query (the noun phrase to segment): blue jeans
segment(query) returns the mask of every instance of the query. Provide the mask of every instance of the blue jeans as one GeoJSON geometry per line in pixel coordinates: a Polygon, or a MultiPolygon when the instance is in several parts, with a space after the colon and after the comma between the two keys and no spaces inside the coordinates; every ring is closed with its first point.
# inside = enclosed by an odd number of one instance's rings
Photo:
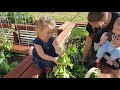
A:
{"type": "Polygon", "coordinates": [[[119,57],[120,59],[120,47],[118,48],[113,47],[113,45],[108,41],[104,42],[106,43],[102,43],[104,44],[100,47],[99,48],[97,52],[96,58],[97,57],[99,59],[101,59],[105,53],[107,53],[111,54],[110,58],[112,58],[114,60],[118,59],[119,57]]]}
{"type": "Polygon", "coordinates": [[[51,61],[47,61],[43,59],[40,59],[34,56],[33,55],[33,59],[32,59],[34,64],[40,69],[42,69],[42,70],[46,68],[52,68],[55,64],[55,63],[51,61]]]}

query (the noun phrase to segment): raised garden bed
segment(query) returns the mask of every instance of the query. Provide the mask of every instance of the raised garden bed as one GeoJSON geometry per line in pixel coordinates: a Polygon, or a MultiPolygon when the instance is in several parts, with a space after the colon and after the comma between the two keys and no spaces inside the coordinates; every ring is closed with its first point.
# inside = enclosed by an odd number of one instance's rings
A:
{"type": "MultiPolygon", "coordinates": [[[[30,55],[28,55],[25,59],[12,70],[6,75],[2,78],[37,78],[38,74],[39,76],[40,71],[32,62],[32,56],[30,55]]],[[[72,26],[73,28],[75,24],[71,24],[68,22],[66,22],[58,28],[58,32],[60,29],[61,33],[60,31],[59,34],[56,40],[59,42],[61,43],[59,43],[60,45],[63,41],[64,43],[64,39],[66,38],[66,35],[61,34],[64,29],[65,31],[65,32],[69,30],[72,30],[72,26]],[[62,36],[62,40],[61,38],[62,36]]],[[[18,51],[18,47],[16,45],[17,52],[21,50],[21,47],[18,51]]],[[[29,50],[28,48],[27,50],[29,50]]],[[[14,51],[15,53],[15,50],[14,51]]]]}
{"type": "Polygon", "coordinates": [[[0,77],[4,77],[7,73],[15,67],[17,66],[15,65],[18,65],[25,57],[26,59],[26,55],[24,54],[12,52],[5,51],[7,52],[4,52],[5,57],[5,61],[4,59],[3,61],[0,65],[0,77]]]}
{"type": "MultiPolygon", "coordinates": [[[[83,78],[85,74],[88,70],[89,69],[94,66],[92,63],[88,64],[88,62],[87,63],[86,61],[85,67],[83,71],[81,71],[81,68],[83,68],[83,66],[79,65],[79,67],[77,62],[79,57],[80,60],[83,51],[83,47],[86,34],[87,33],[82,33],[82,30],[83,30],[85,25],[83,24],[76,25],[75,23],[66,22],[59,27],[58,28],[58,32],[59,30],[58,35],[56,39],[58,43],[59,41],[60,46],[64,46],[64,49],[64,51],[72,46],[72,44],[76,44],[76,48],[77,47],[79,51],[77,52],[80,52],[76,54],[79,55],[74,58],[76,59],[77,57],[77,59],[74,64],[73,69],[72,69],[69,71],[73,73],[71,74],[75,74],[73,75],[78,78],[83,78]],[[74,31],[74,35],[72,34],[75,37],[80,34],[81,34],[82,38],[81,37],[73,38],[73,37],[71,38],[71,33],[73,33],[74,31]],[[81,30],[80,28],[81,26],[82,28],[81,30]],[[82,73],[82,74],[79,73],[83,72],[82,73]],[[74,28],[75,30],[72,29],[74,28]],[[80,29],[81,31],[79,31],[80,29]],[[64,45],[64,43],[65,45],[65,47],[64,45]],[[78,67],[75,67],[76,66],[78,67]],[[78,73],[75,73],[76,72],[78,73]]],[[[23,59],[22,62],[21,62],[12,70],[6,75],[2,78],[37,78],[40,72],[40,71],[32,62],[32,55],[28,55],[25,59],[24,57],[24,61],[23,59]]],[[[28,48],[27,50],[27,54],[28,52],[30,48],[28,48]]],[[[71,56],[71,58],[75,57],[73,56],[75,55],[71,56]]],[[[104,75],[101,77],[105,77],[105,75],[104,75]]],[[[21,50],[20,48],[17,52],[20,50],[21,50]]],[[[88,61],[90,60],[90,57],[89,59],[88,61]]]]}

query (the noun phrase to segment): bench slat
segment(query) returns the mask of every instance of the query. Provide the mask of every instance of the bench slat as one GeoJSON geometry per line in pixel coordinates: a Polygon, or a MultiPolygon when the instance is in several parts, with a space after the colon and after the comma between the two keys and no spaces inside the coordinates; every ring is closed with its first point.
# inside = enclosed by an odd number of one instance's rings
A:
{"type": "Polygon", "coordinates": [[[72,28],[74,28],[75,24],[76,23],[71,23],[64,29],[63,33],[62,31],[61,33],[56,39],[57,43],[58,41],[60,46],[61,46],[67,37],[71,34],[72,28]]]}
{"type": "Polygon", "coordinates": [[[30,55],[28,56],[20,63],[12,70],[6,75],[2,78],[18,78],[24,73],[27,68],[29,68],[29,67],[32,63],[32,56],[30,55]]]}
{"type": "Polygon", "coordinates": [[[68,22],[66,22],[60,26],[57,30],[58,30],[58,35],[71,23],[67,21],[68,22]]]}
{"type": "Polygon", "coordinates": [[[22,78],[38,78],[38,74],[39,75],[41,70],[36,67],[34,63],[19,77],[22,78]]]}

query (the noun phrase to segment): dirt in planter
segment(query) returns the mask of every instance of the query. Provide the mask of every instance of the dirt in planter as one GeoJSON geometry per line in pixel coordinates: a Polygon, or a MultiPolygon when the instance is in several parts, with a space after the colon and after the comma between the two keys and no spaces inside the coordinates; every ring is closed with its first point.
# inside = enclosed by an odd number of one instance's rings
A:
{"type": "Polygon", "coordinates": [[[19,53],[12,52],[12,56],[8,59],[9,63],[11,63],[15,61],[18,61],[20,63],[27,55],[19,53]]]}

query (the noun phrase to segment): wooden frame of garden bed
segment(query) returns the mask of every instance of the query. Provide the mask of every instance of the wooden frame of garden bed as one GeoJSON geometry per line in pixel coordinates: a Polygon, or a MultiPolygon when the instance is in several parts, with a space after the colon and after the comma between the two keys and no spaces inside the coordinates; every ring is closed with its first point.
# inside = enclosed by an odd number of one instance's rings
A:
{"type": "MultiPolygon", "coordinates": [[[[28,55],[23,61],[19,63],[16,67],[3,77],[4,78],[37,78],[40,72],[40,70],[33,64],[32,59],[32,55],[28,55]]],[[[62,44],[66,38],[70,35],[72,29],[75,25],[75,23],[65,22],[63,25],[58,28],[60,31],[60,33],[56,39],[58,43],[59,42],[60,45],[62,45],[62,44]]]]}

